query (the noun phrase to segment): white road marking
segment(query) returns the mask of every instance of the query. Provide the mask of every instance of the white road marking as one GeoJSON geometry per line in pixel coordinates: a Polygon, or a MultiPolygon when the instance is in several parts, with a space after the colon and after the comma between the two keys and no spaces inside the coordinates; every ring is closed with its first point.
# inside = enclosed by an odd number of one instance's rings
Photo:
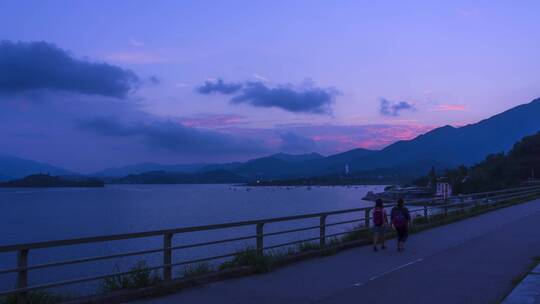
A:
{"type": "MultiPolygon", "coordinates": [[[[382,273],[374,276],[369,279],[369,281],[372,281],[377,279],[383,276],[391,273],[396,271],[414,264],[419,262],[423,261],[423,258],[419,258],[419,259],[413,261],[394,268],[385,272],[382,273]]],[[[354,287],[359,287],[364,285],[366,283],[358,282],[354,284],[354,287]]]]}
{"type": "Polygon", "coordinates": [[[383,276],[391,273],[396,271],[414,264],[422,261],[423,259],[424,258],[420,258],[418,259],[413,261],[402,265],[382,273],[378,275],[376,275],[370,278],[369,281],[372,281],[377,279],[383,276]]]}

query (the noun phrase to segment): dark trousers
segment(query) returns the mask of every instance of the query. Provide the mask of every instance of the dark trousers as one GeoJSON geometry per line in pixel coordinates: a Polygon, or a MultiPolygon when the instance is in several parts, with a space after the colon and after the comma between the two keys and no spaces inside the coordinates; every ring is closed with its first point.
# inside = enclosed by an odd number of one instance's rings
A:
{"type": "Polygon", "coordinates": [[[407,240],[408,236],[408,227],[406,226],[404,227],[396,228],[396,230],[398,238],[398,242],[404,242],[407,240]]]}

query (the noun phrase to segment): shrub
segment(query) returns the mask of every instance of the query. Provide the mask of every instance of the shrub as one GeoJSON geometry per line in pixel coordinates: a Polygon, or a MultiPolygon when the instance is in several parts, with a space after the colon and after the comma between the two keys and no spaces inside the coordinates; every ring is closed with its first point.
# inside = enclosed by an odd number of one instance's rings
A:
{"type": "MultiPolygon", "coordinates": [[[[110,277],[106,278],[102,283],[102,292],[109,292],[124,289],[128,289],[145,287],[150,286],[159,282],[160,280],[159,276],[154,274],[149,268],[144,261],[138,261],[130,270],[130,274],[117,275],[110,277]]],[[[119,272],[119,268],[115,267],[115,272],[119,272]]]]}
{"type": "MultiPolygon", "coordinates": [[[[28,303],[35,304],[53,304],[62,302],[68,300],[68,298],[64,296],[61,296],[51,292],[37,290],[39,291],[32,291],[28,292],[28,303]]],[[[17,295],[10,295],[0,299],[0,304],[17,304],[17,295]]]]}
{"type": "Polygon", "coordinates": [[[196,277],[209,273],[213,271],[213,267],[208,263],[204,262],[203,263],[191,264],[188,265],[184,268],[183,273],[183,277],[185,278],[196,277]]]}
{"type": "Polygon", "coordinates": [[[341,239],[342,242],[348,242],[363,239],[367,239],[372,237],[372,233],[367,229],[363,228],[363,226],[358,226],[353,229],[354,231],[349,232],[344,235],[341,239]]]}
{"type": "Polygon", "coordinates": [[[297,249],[298,252],[304,252],[308,251],[319,250],[320,248],[320,244],[312,242],[305,242],[298,244],[297,249]]]}
{"type": "Polygon", "coordinates": [[[255,272],[260,273],[271,271],[270,270],[273,258],[271,256],[258,254],[258,252],[252,248],[248,248],[244,250],[237,252],[233,259],[225,262],[219,266],[219,270],[244,266],[252,266],[255,268],[255,272]]]}

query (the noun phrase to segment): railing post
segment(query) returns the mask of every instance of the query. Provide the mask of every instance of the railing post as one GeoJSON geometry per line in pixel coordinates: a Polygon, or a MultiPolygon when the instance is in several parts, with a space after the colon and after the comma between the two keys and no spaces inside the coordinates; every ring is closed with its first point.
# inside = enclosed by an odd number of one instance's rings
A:
{"type": "Polygon", "coordinates": [[[163,258],[163,262],[164,266],[163,271],[163,279],[164,281],[168,281],[172,279],[172,266],[170,266],[172,263],[172,242],[173,234],[169,233],[165,233],[167,234],[164,234],[163,245],[164,249],[163,258]]]}
{"type": "Polygon", "coordinates": [[[261,256],[263,256],[264,252],[263,253],[264,243],[263,237],[264,231],[263,226],[264,228],[264,223],[257,223],[256,228],[256,244],[257,254],[261,256]]]}
{"type": "Polygon", "coordinates": [[[368,228],[370,227],[370,210],[372,209],[368,208],[366,209],[365,210],[365,220],[364,218],[365,227],[368,228]]]}
{"type": "Polygon", "coordinates": [[[424,217],[427,223],[428,219],[429,221],[428,214],[428,204],[426,203],[424,203],[424,217]]]}
{"type": "Polygon", "coordinates": [[[320,218],[320,246],[321,248],[325,247],[326,243],[326,219],[327,215],[321,215],[320,218]]]}
{"type": "MultiPolygon", "coordinates": [[[[22,289],[28,287],[28,271],[25,269],[28,265],[28,249],[20,249],[17,253],[17,266],[20,270],[17,273],[17,289],[22,289]]],[[[17,304],[28,304],[28,293],[24,291],[17,294],[17,304]]]]}

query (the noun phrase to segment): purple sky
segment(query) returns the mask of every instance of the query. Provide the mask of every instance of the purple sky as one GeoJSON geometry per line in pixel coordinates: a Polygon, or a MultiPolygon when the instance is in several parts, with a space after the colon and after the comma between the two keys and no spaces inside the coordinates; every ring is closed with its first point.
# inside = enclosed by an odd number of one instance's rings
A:
{"type": "Polygon", "coordinates": [[[87,172],[144,161],[167,163],[215,162],[244,160],[277,152],[330,154],[358,147],[378,149],[400,139],[408,139],[442,125],[461,125],[477,121],[540,96],[540,30],[538,1],[338,1],[0,1],[0,108],[0,153],[47,162],[76,171],[87,172]]]}

